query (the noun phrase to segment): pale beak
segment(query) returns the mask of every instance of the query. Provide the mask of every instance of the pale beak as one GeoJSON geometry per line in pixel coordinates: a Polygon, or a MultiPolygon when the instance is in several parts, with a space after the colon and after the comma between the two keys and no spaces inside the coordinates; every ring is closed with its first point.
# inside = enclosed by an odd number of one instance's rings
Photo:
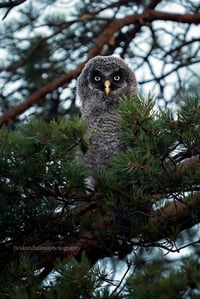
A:
{"type": "Polygon", "coordinates": [[[108,96],[110,92],[110,82],[111,81],[107,80],[104,82],[105,90],[104,88],[106,96],[108,96]]]}

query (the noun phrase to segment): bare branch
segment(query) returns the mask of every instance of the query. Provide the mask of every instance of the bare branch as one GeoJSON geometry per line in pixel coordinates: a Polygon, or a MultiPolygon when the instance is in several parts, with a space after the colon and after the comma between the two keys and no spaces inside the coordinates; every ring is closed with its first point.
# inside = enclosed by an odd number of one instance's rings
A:
{"type": "Polygon", "coordinates": [[[148,10],[144,12],[145,13],[132,15],[121,19],[114,19],[105,29],[102,33],[97,39],[94,45],[90,51],[88,57],[90,58],[94,56],[99,55],[98,54],[105,44],[107,44],[115,32],[119,31],[123,27],[127,25],[134,24],[143,24],[143,25],[148,22],[152,22],[158,20],[172,21],[180,23],[199,24],[200,24],[200,13],[190,14],[175,14],[157,11],[152,10],[148,10]]]}
{"type": "Polygon", "coordinates": [[[12,8],[21,4],[26,1],[28,0],[15,0],[17,1],[13,1],[2,3],[0,1],[0,8],[12,8]]]}
{"type": "Polygon", "coordinates": [[[39,89],[35,92],[22,103],[14,107],[10,110],[4,113],[0,118],[0,125],[5,124],[9,124],[21,114],[32,106],[40,103],[45,101],[46,100],[45,96],[56,89],[60,86],[62,86],[70,82],[73,78],[77,77],[84,65],[84,63],[80,63],[75,70],[68,73],[64,74],[57,79],[45,85],[39,89]]]}
{"type": "Polygon", "coordinates": [[[8,8],[7,12],[5,14],[2,19],[3,21],[7,16],[9,12],[10,12],[13,7],[14,9],[14,7],[19,5],[28,0],[15,0],[17,1],[12,1],[4,3],[0,3],[0,9],[3,8],[8,8]]]}

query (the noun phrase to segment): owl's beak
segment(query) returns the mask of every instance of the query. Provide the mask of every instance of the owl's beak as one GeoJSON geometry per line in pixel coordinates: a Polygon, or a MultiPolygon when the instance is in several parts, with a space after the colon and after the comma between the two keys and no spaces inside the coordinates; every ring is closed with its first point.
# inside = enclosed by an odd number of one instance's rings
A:
{"type": "Polygon", "coordinates": [[[111,81],[107,80],[104,82],[105,90],[104,88],[106,96],[108,96],[110,92],[110,82],[111,81]]]}

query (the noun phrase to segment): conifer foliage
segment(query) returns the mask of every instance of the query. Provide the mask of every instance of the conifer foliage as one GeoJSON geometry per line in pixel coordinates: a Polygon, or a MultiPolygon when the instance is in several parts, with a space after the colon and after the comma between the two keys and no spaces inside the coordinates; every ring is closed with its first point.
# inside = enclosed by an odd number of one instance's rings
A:
{"type": "Polygon", "coordinates": [[[200,198],[200,121],[199,74],[200,40],[198,26],[200,22],[199,2],[190,0],[97,1],[93,0],[43,0],[0,1],[1,26],[0,33],[0,246],[0,298],[22,299],[103,298],[117,299],[200,298],[199,248],[200,198]],[[122,151],[113,156],[106,168],[99,168],[96,191],[89,195],[85,189],[85,179],[89,176],[81,160],[89,145],[86,124],[80,117],[80,104],[75,95],[76,79],[86,62],[95,55],[119,55],[127,61],[135,73],[141,93],[137,98],[124,98],[120,100],[119,113],[121,118],[119,138],[124,146],[122,151]],[[142,95],[149,92],[158,94],[154,97],[142,95]]]}
{"type": "MultiPolygon", "coordinates": [[[[152,99],[136,98],[126,98],[121,100],[119,111],[122,120],[120,137],[126,149],[113,157],[107,169],[99,169],[98,191],[94,196],[88,197],[85,191],[84,180],[87,176],[86,171],[77,157],[84,142],[85,124],[78,117],[70,120],[62,118],[59,122],[52,121],[48,123],[34,118],[26,123],[18,125],[14,131],[5,127],[0,130],[1,140],[0,144],[1,162],[0,172],[1,182],[0,187],[1,191],[1,249],[0,260],[2,272],[1,279],[1,297],[20,298],[83,298],[107,298],[108,284],[103,289],[103,283],[109,280],[105,269],[92,266],[99,258],[111,256],[124,257],[133,250],[137,256],[138,248],[158,248],[176,252],[182,246],[178,241],[183,230],[199,222],[199,175],[200,171],[198,158],[200,151],[199,145],[200,135],[199,125],[200,113],[199,96],[195,95],[184,102],[176,117],[170,110],[159,110],[152,99]],[[50,273],[49,282],[44,283],[44,279],[50,273]]],[[[174,292],[184,299],[184,293],[190,293],[194,289],[199,289],[198,281],[199,277],[198,262],[194,260],[183,261],[179,269],[167,269],[165,265],[159,265],[157,259],[143,266],[132,256],[129,261],[131,274],[123,287],[122,295],[126,293],[127,298],[146,298],[147,291],[144,287],[144,281],[149,281],[149,298],[154,298],[166,288],[167,299],[174,292]]],[[[197,244],[198,239],[194,239],[193,243],[197,244]]],[[[116,294],[120,291],[116,288],[116,294]]]]}

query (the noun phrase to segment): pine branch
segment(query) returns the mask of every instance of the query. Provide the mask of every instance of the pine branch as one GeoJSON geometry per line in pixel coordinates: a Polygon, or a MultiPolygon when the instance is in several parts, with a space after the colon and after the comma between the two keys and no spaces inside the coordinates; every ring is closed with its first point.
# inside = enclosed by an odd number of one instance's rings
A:
{"type": "MultiPolygon", "coordinates": [[[[94,231],[103,230],[112,224],[112,215],[103,215],[100,221],[92,226],[91,230],[83,230],[79,232],[75,238],[70,238],[69,240],[57,243],[41,244],[39,247],[47,250],[38,251],[33,249],[32,253],[39,254],[40,260],[41,261],[40,268],[51,269],[55,263],[57,258],[66,260],[72,257],[80,257],[84,253],[86,254],[93,264],[100,258],[102,258],[116,255],[117,250],[121,250],[120,255],[126,254],[126,249],[128,248],[121,247],[120,243],[114,247],[110,247],[114,236],[108,236],[98,239],[94,236],[94,231]]],[[[188,204],[175,201],[150,216],[149,225],[156,224],[157,230],[157,234],[149,235],[152,244],[169,234],[172,228],[178,226],[182,230],[190,227],[200,221],[200,217],[192,218],[192,212],[199,208],[200,193],[196,193],[193,198],[192,204],[188,204]]],[[[99,212],[98,208],[94,209],[92,203],[92,209],[84,214],[84,220],[90,219],[91,215],[95,215],[99,212]]],[[[140,240],[137,245],[145,246],[144,240],[140,240]]],[[[86,204],[86,205],[88,209],[88,204],[86,204]]],[[[148,244],[149,247],[150,242],[148,244]]],[[[134,236],[137,237],[141,236],[134,236]]]]}
{"type": "MultiPolygon", "coordinates": [[[[59,87],[69,83],[72,79],[78,76],[87,60],[95,56],[100,54],[104,46],[109,43],[114,34],[120,30],[125,26],[133,24],[138,25],[142,25],[153,22],[157,20],[173,21],[173,22],[193,24],[200,24],[200,13],[188,14],[176,14],[164,12],[156,11],[149,9],[140,14],[136,14],[119,19],[113,19],[105,29],[99,36],[96,40],[93,46],[90,50],[88,54],[88,58],[84,62],[79,64],[76,69],[68,73],[64,74],[58,78],[51,82],[45,85],[28,97],[25,101],[18,105],[5,112],[0,118],[0,126],[4,124],[10,124],[20,115],[28,109],[33,106],[37,104],[42,103],[46,101],[46,95],[50,93],[59,87]]],[[[84,22],[88,20],[96,19],[96,12],[92,15],[86,15],[79,18],[71,22],[65,24],[64,28],[65,28],[77,22],[84,22]]],[[[157,0],[152,2],[153,8],[157,0]]]]}
{"type": "MultiPolygon", "coordinates": [[[[112,229],[105,235],[105,231],[113,226],[113,215],[109,212],[103,214],[95,198],[92,201],[84,203],[73,209],[72,213],[75,219],[79,219],[77,225],[77,232],[68,237],[64,240],[58,241],[46,241],[36,246],[32,246],[34,239],[34,234],[32,231],[30,235],[25,237],[22,245],[15,246],[15,255],[19,257],[24,253],[28,253],[38,256],[39,262],[37,266],[40,269],[44,268],[41,274],[41,279],[45,278],[53,268],[57,259],[66,260],[72,257],[81,258],[82,253],[85,253],[93,265],[98,259],[118,255],[123,256],[132,250],[132,246],[126,246],[117,240],[113,234],[112,229]],[[88,223],[87,228],[81,223],[88,223]],[[92,224],[91,219],[96,219],[92,224]]],[[[200,195],[200,191],[188,196],[181,202],[175,199],[170,203],[156,211],[151,213],[147,227],[144,229],[148,231],[148,239],[143,238],[142,234],[130,236],[130,244],[132,243],[131,239],[138,238],[137,245],[146,247],[151,246],[159,246],[158,240],[169,237],[173,228],[179,227],[179,231],[190,228],[200,221],[199,205],[200,195]],[[152,226],[156,228],[151,231],[152,226]]],[[[60,224],[68,217],[68,213],[62,212],[57,212],[44,221],[50,222],[52,217],[57,219],[60,224]]],[[[200,160],[195,158],[185,162],[180,166],[186,168],[195,164],[200,169],[200,160]]],[[[9,247],[14,246],[10,244],[9,247]]]]}

